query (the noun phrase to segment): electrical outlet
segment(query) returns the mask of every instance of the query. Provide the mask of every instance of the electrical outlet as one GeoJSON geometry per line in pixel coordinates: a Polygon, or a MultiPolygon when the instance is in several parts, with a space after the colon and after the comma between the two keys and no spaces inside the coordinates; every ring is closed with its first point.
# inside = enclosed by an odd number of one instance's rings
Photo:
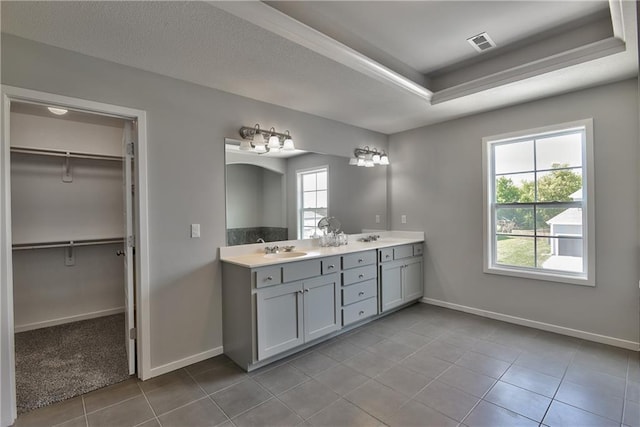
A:
{"type": "Polygon", "coordinates": [[[402,224],[406,224],[407,222],[407,216],[405,215],[401,215],[401,222],[402,224]]]}
{"type": "Polygon", "coordinates": [[[200,236],[200,224],[191,224],[191,238],[199,238],[200,236]]]}
{"type": "Polygon", "coordinates": [[[378,224],[380,223],[380,215],[375,215],[375,223],[378,224]]]}

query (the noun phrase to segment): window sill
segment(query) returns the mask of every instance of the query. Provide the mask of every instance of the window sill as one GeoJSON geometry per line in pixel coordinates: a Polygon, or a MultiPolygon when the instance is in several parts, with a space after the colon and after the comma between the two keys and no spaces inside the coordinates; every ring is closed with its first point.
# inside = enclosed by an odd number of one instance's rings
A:
{"type": "Polygon", "coordinates": [[[564,275],[561,273],[548,273],[535,271],[531,271],[515,268],[492,266],[494,267],[484,267],[484,273],[509,276],[530,279],[556,282],[574,285],[586,286],[591,287],[595,287],[595,281],[592,274],[590,278],[571,275],[564,275]]]}

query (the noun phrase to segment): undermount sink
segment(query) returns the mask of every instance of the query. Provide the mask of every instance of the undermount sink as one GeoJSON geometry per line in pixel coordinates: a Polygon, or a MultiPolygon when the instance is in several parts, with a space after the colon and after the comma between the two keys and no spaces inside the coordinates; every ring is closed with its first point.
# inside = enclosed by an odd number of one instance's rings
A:
{"type": "Polygon", "coordinates": [[[274,253],[264,254],[265,259],[266,258],[270,258],[281,259],[292,258],[301,257],[307,255],[307,253],[305,252],[300,252],[296,251],[294,252],[284,252],[274,253]]]}

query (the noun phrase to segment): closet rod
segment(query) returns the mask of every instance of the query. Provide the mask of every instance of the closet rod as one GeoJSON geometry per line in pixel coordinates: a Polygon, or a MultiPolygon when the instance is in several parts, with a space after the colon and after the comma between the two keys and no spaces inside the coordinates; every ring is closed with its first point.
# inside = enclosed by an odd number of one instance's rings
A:
{"type": "Polygon", "coordinates": [[[24,147],[14,147],[9,148],[11,152],[26,154],[44,155],[46,156],[65,157],[78,158],[99,160],[118,161],[123,161],[123,157],[121,156],[104,155],[87,153],[52,149],[44,149],[24,147]]]}
{"type": "Polygon", "coordinates": [[[49,242],[45,243],[27,244],[14,244],[12,247],[13,250],[24,250],[37,249],[54,248],[88,246],[109,244],[124,243],[125,239],[123,238],[114,238],[112,239],[100,239],[68,241],[49,242]]]}

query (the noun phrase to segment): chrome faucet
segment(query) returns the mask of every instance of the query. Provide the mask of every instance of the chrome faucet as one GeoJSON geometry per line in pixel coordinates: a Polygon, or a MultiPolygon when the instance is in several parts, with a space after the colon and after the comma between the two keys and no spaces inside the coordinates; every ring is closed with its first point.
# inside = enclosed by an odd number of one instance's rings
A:
{"type": "Polygon", "coordinates": [[[272,247],[266,246],[265,249],[264,248],[266,254],[274,254],[279,252],[279,248],[277,245],[272,247]]]}
{"type": "Polygon", "coordinates": [[[257,243],[266,243],[264,239],[262,238],[258,238],[256,242],[257,243]]]}

